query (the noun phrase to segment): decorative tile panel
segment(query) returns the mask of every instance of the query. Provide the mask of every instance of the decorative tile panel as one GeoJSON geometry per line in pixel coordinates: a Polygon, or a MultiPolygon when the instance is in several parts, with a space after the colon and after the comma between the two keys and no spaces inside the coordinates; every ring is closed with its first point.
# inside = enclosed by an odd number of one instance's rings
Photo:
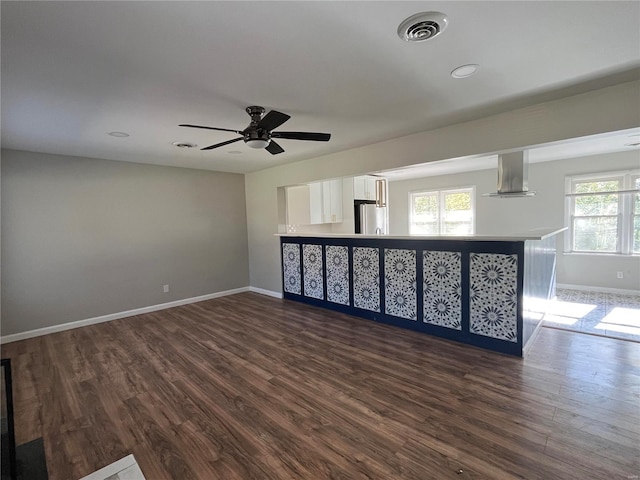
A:
{"type": "Polygon", "coordinates": [[[353,274],[354,272],[353,284],[354,306],[359,308],[377,312],[380,312],[380,290],[379,283],[380,279],[379,264],[379,248],[353,247],[353,274]]]}
{"type": "Polygon", "coordinates": [[[344,246],[326,246],[326,266],[327,288],[327,300],[336,303],[345,305],[349,305],[349,276],[348,253],[348,247],[344,246]]]}
{"type": "Polygon", "coordinates": [[[303,244],[303,270],[304,296],[324,300],[323,275],[322,245],[303,244]]]}
{"type": "Polygon", "coordinates": [[[461,331],[462,312],[461,305],[461,252],[435,251],[423,251],[423,322],[461,331]]]}
{"type": "Polygon", "coordinates": [[[477,253],[470,253],[470,329],[471,333],[512,342],[517,342],[517,278],[518,260],[516,255],[477,253]]]}
{"type": "Polygon", "coordinates": [[[404,249],[384,249],[385,311],[386,314],[417,321],[416,265],[416,251],[404,249]]]}
{"type": "Polygon", "coordinates": [[[291,243],[282,243],[284,287],[285,292],[301,295],[300,251],[300,245],[291,243]]]}

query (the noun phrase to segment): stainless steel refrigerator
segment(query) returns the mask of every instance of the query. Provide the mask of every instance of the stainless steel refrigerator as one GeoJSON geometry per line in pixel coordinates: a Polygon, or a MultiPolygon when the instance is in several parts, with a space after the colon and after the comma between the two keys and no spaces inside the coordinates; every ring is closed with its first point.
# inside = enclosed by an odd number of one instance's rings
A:
{"type": "Polygon", "coordinates": [[[356,207],[356,233],[372,235],[383,235],[387,234],[386,229],[386,207],[378,207],[375,203],[367,203],[361,202],[356,207]]]}

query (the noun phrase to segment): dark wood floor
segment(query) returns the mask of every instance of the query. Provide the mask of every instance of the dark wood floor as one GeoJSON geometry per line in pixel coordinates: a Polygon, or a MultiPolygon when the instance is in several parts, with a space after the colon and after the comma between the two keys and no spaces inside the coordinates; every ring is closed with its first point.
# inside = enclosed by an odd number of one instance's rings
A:
{"type": "Polygon", "coordinates": [[[43,436],[51,480],[75,480],[133,452],[147,479],[417,479],[476,478],[499,479],[629,479],[640,474],[640,344],[543,328],[528,358],[522,360],[287,301],[246,293],[3,345],[2,356],[13,358],[17,443],[43,436]]]}

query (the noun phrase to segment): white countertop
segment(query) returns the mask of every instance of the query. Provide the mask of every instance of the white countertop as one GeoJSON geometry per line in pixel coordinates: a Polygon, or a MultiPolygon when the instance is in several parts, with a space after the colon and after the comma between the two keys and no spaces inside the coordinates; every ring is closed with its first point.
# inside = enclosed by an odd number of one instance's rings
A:
{"type": "Polygon", "coordinates": [[[540,228],[517,234],[496,234],[492,235],[486,234],[480,234],[460,236],[447,236],[443,235],[437,236],[410,235],[406,236],[382,235],[344,234],[318,233],[306,233],[302,232],[290,233],[279,233],[274,235],[282,237],[304,237],[327,238],[346,238],[377,239],[416,240],[437,240],[460,241],[514,241],[537,240],[542,240],[567,230],[566,226],[561,228],[540,228]]]}

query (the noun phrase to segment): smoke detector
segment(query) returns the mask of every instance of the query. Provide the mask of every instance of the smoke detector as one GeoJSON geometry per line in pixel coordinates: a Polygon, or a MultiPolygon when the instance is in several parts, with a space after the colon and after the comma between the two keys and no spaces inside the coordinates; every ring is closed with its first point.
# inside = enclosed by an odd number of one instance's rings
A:
{"type": "Polygon", "coordinates": [[[444,31],[448,25],[448,21],[447,16],[439,12],[425,12],[413,15],[404,20],[399,26],[397,32],[399,37],[403,40],[409,42],[419,42],[429,40],[434,38],[444,31]]]}

